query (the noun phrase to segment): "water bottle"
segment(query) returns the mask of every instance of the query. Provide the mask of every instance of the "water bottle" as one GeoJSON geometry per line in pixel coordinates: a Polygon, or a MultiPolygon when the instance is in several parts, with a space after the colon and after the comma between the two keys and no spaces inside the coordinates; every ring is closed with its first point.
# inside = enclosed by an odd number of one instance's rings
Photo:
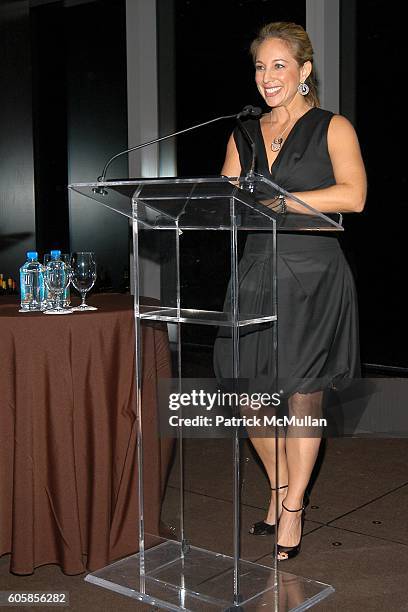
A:
{"type": "Polygon", "coordinates": [[[44,268],[38,261],[38,253],[34,251],[29,251],[27,254],[27,260],[24,265],[20,268],[20,279],[21,305],[20,312],[40,311],[44,309],[45,305],[44,296],[45,292],[44,279],[44,268]]]}
{"type": "MultiPolygon", "coordinates": [[[[70,254],[61,254],[61,250],[52,250],[50,254],[44,254],[44,268],[46,269],[48,263],[53,260],[62,260],[65,264],[70,265],[70,254]]],[[[51,295],[47,285],[45,285],[45,297],[47,305],[47,308],[55,308],[56,304],[55,300],[55,296],[51,295]]],[[[71,302],[70,299],[70,285],[68,285],[63,294],[62,299],[62,305],[65,309],[69,307],[71,302]]]]}
{"type": "Polygon", "coordinates": [[[71,269],[69,264],[64,261],[60,250],[52,250],[47,264],[45,268],[45,281],[47,293],[47,301],[46,314],[66,314],[73,311],[65,306],[65,300],[66,290],[70,281],[71,269]]]}

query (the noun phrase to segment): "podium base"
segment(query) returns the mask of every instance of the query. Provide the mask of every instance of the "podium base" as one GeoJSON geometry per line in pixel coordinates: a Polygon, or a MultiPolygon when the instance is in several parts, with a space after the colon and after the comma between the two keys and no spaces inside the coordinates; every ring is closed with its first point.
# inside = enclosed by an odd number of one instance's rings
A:
{"type": "Polygon", "coordinates": [[[240,596],[238,601],[234,604],[233,593],[233,557],[191,546],[183,557],[180,543],[172,540],[164,540],[159,544],[145,551],[145,575],[140,578],[140,553],[122,559],[86,576],[86,581],[149,604],[161,609],[177,611],[181,610],[211,612],[233,610],[255,610],[261,607],[281,612],[299,611],[308,609],[332,593],[334,589],[330,585],[292,575],[263,565],[242,560],[239,563],[240,585],[240,596]]]}

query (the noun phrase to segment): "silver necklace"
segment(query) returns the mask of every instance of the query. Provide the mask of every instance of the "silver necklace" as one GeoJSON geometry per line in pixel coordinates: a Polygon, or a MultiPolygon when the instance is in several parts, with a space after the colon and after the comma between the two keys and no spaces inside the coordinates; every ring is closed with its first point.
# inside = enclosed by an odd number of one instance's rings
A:
{"type": "MultiPolygon", "coordinates": [[[[283,141],[283,137],[286,132],[291,124],[291,120],[289,120],[289,123],[280,135],[272,140],[271,145],[271,150],[274,152],[278,152],[281,148],[283,141]]],[[[272,121],[271,119],[271,123],[272,125],[272,121]]]]}

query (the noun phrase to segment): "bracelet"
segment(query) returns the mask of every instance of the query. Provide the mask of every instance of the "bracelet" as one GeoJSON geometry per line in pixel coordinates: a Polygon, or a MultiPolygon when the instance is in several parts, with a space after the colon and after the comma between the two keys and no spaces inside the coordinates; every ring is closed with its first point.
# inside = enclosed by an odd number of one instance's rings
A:
{"type": "Polygon", "coordinates": [[[275,203],[278,199],[279,201],[278,205],[269,207],[275,212],[277,212],[282,214],[286,213],[287,209],[286,198],[282,195],[278,195],[273,201],[272,203],[275,203]]]}

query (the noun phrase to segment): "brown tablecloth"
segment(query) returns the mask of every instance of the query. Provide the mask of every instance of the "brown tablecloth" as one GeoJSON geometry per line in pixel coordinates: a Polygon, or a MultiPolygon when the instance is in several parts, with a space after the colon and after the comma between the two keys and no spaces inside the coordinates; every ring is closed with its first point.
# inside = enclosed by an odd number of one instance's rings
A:
{"type": "MultiPolygon", "coordinates": [[[[99,311],[50,316],[39,313],[19,314],[17,300],[0,298],[0,555],[11,553],[10,571],[21,574],[32,573],[35,567],[48,563],[57,563],[69,575],[100,568],[117,558],[138,550],[135,395],[134,370],[135,352],[133,307],[130,295],[106,295],[90,296],[89,303],[98,306],[99,311]]],[[[148,323],[143,325],[143,418],[145,453],[145,522],[147,531],[158,534],[161,504],[172,445],[171,440],[159,440],[156,390],[158,377],[171,377],[167,331],[160,324],[148,323]]]]}

